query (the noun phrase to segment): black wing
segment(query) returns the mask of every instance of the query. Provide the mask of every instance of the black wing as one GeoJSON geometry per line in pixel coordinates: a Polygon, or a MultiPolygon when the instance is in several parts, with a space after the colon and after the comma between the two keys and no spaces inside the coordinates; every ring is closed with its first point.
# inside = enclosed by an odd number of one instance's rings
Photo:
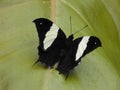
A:
{"type": "Polygon", "coordinates": [[[76,65],[77,67],[78,63],[80,63],[82,57],[84,57],[84,56],[98,47],[101,46],[101,42],[97,37],[91,36],[83,36],[85,37],[81,37],[74,40],[71,46],[69,51],[67,53],[65,58],[63,59],[65,60],[60,61],[57,67],[57,71],[58,69],[59,73],[62,73],[66,75],[67,78],[68,75],[70,70],[72,70],[76,65]]]}
{"type": "Polygon", "coordinates": [[[62,56],[59,55],[62,55],[62,51],[61,53],[62,49],[64,53],[64,49],[66,38],[66,37],[63,31],[55,24],[51,21],[47,19],[43,18],[37,18],[39,19],[35,19],[33,22],[35,23],[37,30],[39,38],[39,43],[40,45],[38,46],[39,54],[39,58],[37,62],[39,62],[39,61],[44,64],[48,67],[50,67],[54,66],[54,64],[60,60],[61,58],[62,60],[62,56]]]}

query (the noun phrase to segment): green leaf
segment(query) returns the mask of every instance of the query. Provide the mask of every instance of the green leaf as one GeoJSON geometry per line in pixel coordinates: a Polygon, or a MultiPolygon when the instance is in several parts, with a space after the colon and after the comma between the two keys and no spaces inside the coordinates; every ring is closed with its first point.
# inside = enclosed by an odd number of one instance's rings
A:
{"type": "Polygon", "coordinates": [[[120,18],[120,12],[119,7],[120,5],[119,0],[75,0],[77,1],[71,0],[11,0],[13,1],[7,0],[1,0],[0,3],[0,90],[120,90],[120,54],[120,22],[119,24],[120,18]],[[74,69],[71,73],[67,80],[65,80],[64,76],[59,74],[56,70],[52,69],[46,69],[40,65],[33,65],[36,60],[37,60],[38,56],[38,52],[37,48],[38,44],[38,38],[36,29],[32,21],[37,18],[44,17],[53,20],[59,26],[63,29],[67,36],[70,34],[70,15],[72,18],[72,33],[76,32],[86,25],[88,25],[88,27],[81,31],[75,34],[75,38],[86,35],[92,35],[96,36],[100,38],[102,42],[102,47],[97,49],[84,57],[81,62],[81,64],[74,69]]]}

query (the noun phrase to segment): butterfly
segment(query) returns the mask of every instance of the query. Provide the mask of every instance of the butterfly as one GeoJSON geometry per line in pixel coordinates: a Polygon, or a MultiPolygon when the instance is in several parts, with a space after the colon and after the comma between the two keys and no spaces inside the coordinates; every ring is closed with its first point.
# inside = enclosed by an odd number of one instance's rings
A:
{"type": "Polygon", "coordinates": [[[50,20],[45,18],[38,18],[33,21],[36,27],[38,33],[39,39],[39,44],[38,49],[39,59],[35,62],[40,62],[46,66],[47,67],[53,68],[56,63],[57,63],[56,71],[57,69],[61,75],[61,73],[64,74],[67,78],[69,73],[69,72],[80,63],[81,60],[84,56],[97,48],[102,46],[102,44],[99,38],[94,36],[84,36],[74,39],[73,33],[67,37],[66,36],[62,29],[60,28],[54,23],[50,20]]]}

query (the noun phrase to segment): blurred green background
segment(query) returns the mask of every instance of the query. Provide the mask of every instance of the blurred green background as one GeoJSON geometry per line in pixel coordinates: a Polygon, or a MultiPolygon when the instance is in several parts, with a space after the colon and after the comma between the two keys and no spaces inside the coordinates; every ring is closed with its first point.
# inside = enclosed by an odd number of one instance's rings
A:
{"type": "Polygon", "coordinates": [[[0,0],[0,90],[120,90],[120,8],[119,10],[120,4],[120,0],[0,0]],[[57,71],[53,69],[46,69],[39,65],[33,65],[38,58],[38,52],[37,48],[38,44],[38,38],[35,26],[32,22],[34,19],[43,17],[51,20],[55,22],[59,26],[63,29],[67,36],[71,34],[70,31],[70,15],[72,18],[72,27],[73,33],[79,30],[86,25],[89,26],[77,34],[76,33],[75,38],[86,35],[93,35],[98,37],[101,39],[103,47],[97,49],[83,58],[80,65],[73,70],[67,80],[61,75],[59,75],[57,71]]]}

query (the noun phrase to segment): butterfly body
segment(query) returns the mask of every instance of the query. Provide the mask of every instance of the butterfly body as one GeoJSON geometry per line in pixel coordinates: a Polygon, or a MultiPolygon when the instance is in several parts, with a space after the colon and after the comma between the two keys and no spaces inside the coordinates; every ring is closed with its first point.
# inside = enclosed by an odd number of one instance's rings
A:
{"type": "Polygon", "coordinates": [[[60,72],[59,73],[65,74],[66,76],[67,77],[70,71],[71,70],[80,63],[82,57],[83,57],[87,54],[96,49],[96,48],[101,46],[101,42],[97,37],[93,36],[85,36],[78,38],[74,40],[73,34],[72,34],[67,38],[65,34],[64,33],[61,28],[60,28],[55,24],[51,21],[47,19],[43,18],[39,18],[32,21],[35,23],[37,30],[39,38],[39,44],[38,48],[39,52],[39,60],[38,58],[37,62],[41,62],[41,63],[45,64],[46,67],[50,67],[52,68],[57,62],[58,64],[56,69],[60,72]]]}

